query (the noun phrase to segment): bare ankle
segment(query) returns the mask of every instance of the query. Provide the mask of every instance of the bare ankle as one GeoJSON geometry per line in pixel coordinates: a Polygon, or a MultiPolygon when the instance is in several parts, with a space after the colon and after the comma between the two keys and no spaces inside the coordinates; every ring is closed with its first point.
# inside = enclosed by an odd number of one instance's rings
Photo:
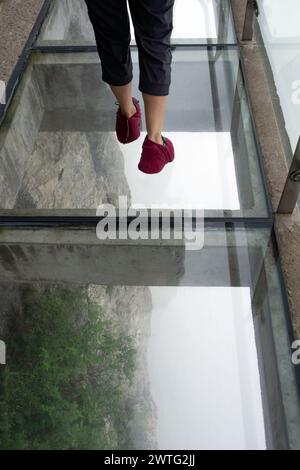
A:
{"type": "Polygon", "coordinates": [[[153,133],[155,134],[148,133],[148,136],[149,140],[150,140],[158,144],[163,145],[163,141],[161,133],[153,133]]]}
{"type": "Polygon", "coordinates": [[[122,114],[128,119],[132,117],[136,112],[137,111],[135,106],[132,102],[132,106],[128,109],[125,110],[121,109],[122,114]]]}

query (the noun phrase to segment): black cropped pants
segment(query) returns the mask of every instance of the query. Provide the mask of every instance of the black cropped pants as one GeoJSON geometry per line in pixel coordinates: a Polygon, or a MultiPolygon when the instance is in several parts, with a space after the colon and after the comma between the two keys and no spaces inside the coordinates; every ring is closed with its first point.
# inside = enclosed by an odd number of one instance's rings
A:
{"type": "MultiPolygon", "coordinates": [[[[171,70],[172,56],[170,44],[170,40],[173,27],[173,12],[174,0],[128,0],[138,49],[140,73],[139,87],[140,91],[148,94],[160,96],[168,95],[171,81],[171,70]]],[[[130,51],[130,41],[131,41],[129,16],[127,6],[127,0],[85,0],[88,8],[89,17],[93,26],[98,50],[102,66],[102,79],[110,85],[119,86],[128,84],[132,79],[132,63],[130,51]]]]}

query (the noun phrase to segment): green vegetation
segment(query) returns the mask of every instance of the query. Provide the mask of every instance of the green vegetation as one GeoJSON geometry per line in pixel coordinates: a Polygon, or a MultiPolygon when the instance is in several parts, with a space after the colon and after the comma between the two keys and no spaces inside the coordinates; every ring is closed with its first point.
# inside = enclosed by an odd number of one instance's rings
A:
{"type": "Polygon", "coordinates": [[[72,290],[52,287],[42,290],[26,289],[23,298],[23,316],[15,321],[8,343],[7,366],[0,368],[0,449],[127,449],[132,447],[126,427],[127,417],[125,389],[133,376],[135,361],[135,350],[132,338],[120,335],[112,322],[104,320],[99,306],[88,304],[86,289],[72,290]]]}

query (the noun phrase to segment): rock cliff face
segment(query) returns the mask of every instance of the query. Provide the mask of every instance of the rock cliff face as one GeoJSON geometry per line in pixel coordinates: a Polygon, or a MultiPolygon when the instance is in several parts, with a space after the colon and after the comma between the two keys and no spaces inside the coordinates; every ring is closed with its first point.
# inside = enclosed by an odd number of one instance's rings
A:
{"type": "Polygon", "coordinates": [[[46,63],[36,58],[37,63],[29,64],[13,104],[10,109],[4,126],[0,129],[0,204],[2,209],[96,209],[100,203],[111,203],[116,205],[119,195],[127,196],[130,204],[130,190],[125,173],[124,157],[114,131],[116,110],[109,87],[100,80],[101,69],[98,61],[85,64],[85,57],[76,57],[79,63],[46,63]]]}
{"type": "Polygon", "coordinates": [[[65,209],[73,208],[84,209],[96,208],[99,204],[106,203],[117,205],[119,195],[127,195],[130,203],[130,190],[124,172],[124,158],[117,141],[114,133],[104,132],[83,133],[79,132],[58,132],[54,133],[41,132],[36,142],[34,150],[27,161],[21,186],[18,192],[15,208],[65,209]]]}
{"type": "Polygon", "coordinates": [[[17,194],[23,177],[25,164],[27,158],[34,150],[35,143],[44,111],[43,101],[36,78],[32,76],[30,68],[25,73],[22,83],[19,88],[16,98],[18,101],[18,112],[14,112],[14,106],[11,106],[7,120],[8,124],[1,126],[0,133],[0,205],[1,209],[9,209],[14,206],[17,194]]]}
{"type": "Polygon", "coordinates": [[[151,396],[150,385],[146,357],[148,341],[151,331],[151,310],[152,306],[150,288],[141,286],[137,287],[106,287],[94,285],[90,285],[88,291],[88,297],[91,302],[101,306],[106,318],[112,321],[119,333],[133,337],[135,341],[135,345],[137,353],[136,358],[136,369],[133,382],[129,385],[125,385],[125,394],[128,398],[128,414],[129,418],[128,427],[131,439],[136,449],[158,449],[157,434],[157,421],[156,408],[151,396]]]}
{"type": "Polygon", "coordinates": [[[67,40],[77,42],[86,40],[91,43],[94,42],[94,34],[88,18],[87,9],[84,0],[60,0],[54,2],[50,15],[45,23],[41,32],[40,40],[53,41],[58,41],[67,40]]]}
{"type": "MultiPolygon", "coordinates": [[[[151,331],[151,312],[152,306],[150,288],[141,286],[136,287],[88,285],[83,287],[84,297],[79,311],[71,313],[79,329],[84,326],[88,318],[88,305],[99,305],[101,319],[108,321],[112,329],[111,333],[117,336],[120,335],[132,338],[135,351],[135,360],[133,380],[124,382],[121,396],[125,399],[126,422],[122,424],[134,449],[144,449],[149,450],[158,448],[156,408],[151,396],[150,385],[146,357],[148,342],[151,331]]],[[[29,304],[44,295],[46,289],[59,297],[62,286],[58,285],[45,286],[39,283],[29,285],[5,284],[0,285],[0,296],[3,300],[0,309],[0,338],[6,341],[8,350],[14,337],[14,330],[12,326],[17,324],[18,328],[22,328],[22,319],[24,315],[22,301],[25,295],[29,304]]],[[[108,416],[106,423],[108,434],[113,434],[114,429],[113,416],[108,416]]],[[[70,293],[75,287],[71,286],[70,293]]]]}

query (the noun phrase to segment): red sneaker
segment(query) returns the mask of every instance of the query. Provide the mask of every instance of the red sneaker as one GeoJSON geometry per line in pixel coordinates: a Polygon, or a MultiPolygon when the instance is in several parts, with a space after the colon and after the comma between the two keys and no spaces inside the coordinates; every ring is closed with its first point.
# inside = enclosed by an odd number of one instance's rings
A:
{"type": "Polygon", "coordinates": [[[136,113],[130,118],[128,118],[122,114],[120,105],[117,112],[116,127],[116,131],[117,137],[120,142],[124,144],[130,143],[136,140],[140,137],[141,127],[141,111],[138,99],[133,98],[133,102],[136,108],[136,113]]]}
{"type": "Polygon", "coordinates": [[[175,157],[174,146],[170,140],[162,136],[163,141],[163,145],[156,143],[152,141],[146,135],[143,145],[142,155],[138,166],[139,170],[145,173],[149,174],[153,174],[161,172],[165,165],[173,161],[175,157]]]}

